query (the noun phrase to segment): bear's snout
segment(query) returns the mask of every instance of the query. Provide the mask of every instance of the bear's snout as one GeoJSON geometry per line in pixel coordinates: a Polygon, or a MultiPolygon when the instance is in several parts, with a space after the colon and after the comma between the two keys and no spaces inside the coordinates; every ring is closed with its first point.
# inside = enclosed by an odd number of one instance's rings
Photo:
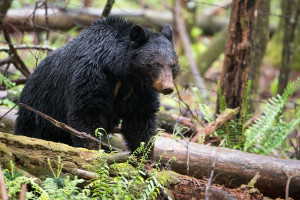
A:
{"type": "Polygon", "coordinates": [[[163,94],[166,95],[172,93],[174,90],[174,84],[172,72],[170,68],[168,69],[163,69],[160,74],[159,76],[154,83],[153,86],[158,92],[163,94]]]}

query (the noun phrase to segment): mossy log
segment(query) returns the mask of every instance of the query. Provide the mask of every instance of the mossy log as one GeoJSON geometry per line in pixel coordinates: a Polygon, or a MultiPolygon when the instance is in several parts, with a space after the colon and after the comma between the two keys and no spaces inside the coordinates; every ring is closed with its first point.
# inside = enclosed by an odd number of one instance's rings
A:
{"type": "MultiPolygon", "coordinates": [[[[57,159],[59,155],[61,158],[61,164],[63,164],[62,172],[62,176],[75,176],[88,180],[99,177],[96,171],[101,163],[99,159],[99,152],[95,150],[90,150],[82,148],[75,148],[64,144],[46,141],[34,138],[14,135],[7,133],[0,132],[0,164],[5,168],[10,169],[10,161],[12,160],[15,164],[15,171],[29,177],[37,178],[37,183],[42,183],[41,180],[47,177],[53,177],[53,175],[48,164],[47,159],[50,159],[53,170],[57,171],[57,159]]],[[[117,176],[117,171],[125,170],[127,175],[130,177],[133,171],[135,170],[131,165],[125,164],[128,159],[129,155],[128,153],[114,154],[108,154],[104,153],[102,159],[107,159],[107,163],[111,166],[109,172],[111,177],[117,176]]],[[[168,189],[171,185],[180,184],[180,179],[181,175],[171,171],[161,170],[156,176],[157,180],[163,182],[165,192],[173,199],[175,199],[168,189]]],[[[228,196],[235,200],[232,194],[231,194],[222,188],[217,188],[216,186],[212,186],[209,191],[208,196],[214,196],[217,194],[223,196],[228,196]]]]}
{"type": "MultiPolygon", "coordinates": [[[[210,171],[215,155],[217,156],[215,171],[214,183],[223,184],[226,186],[237,187],[242,184],[246,184],[259,172],[261,176],[255,186],[257,188],[266,195],[273,197],[283,197],[285,193],[285,189],[288,181],[288,177],[292,177],[289,186],[289,196],[300,200],[300,161],[295,160],[283,159],[247,153],[226,148],[221,148],[216,155],[217,148],[190,142],[191,143],[169,139],[171,138],[158,137],[155,143],[154,156],[155,160],[161,160],[162,163],[167,163],[174,155],[177,159],[171,163],[172,170],[181,174],[187,174],[197,178],[201,178],[209,177],[210,171]],[[165,156],[160,159],[161,155],[165,156]]],[[[78,173],[82,177],[85,173],[79,173],[78,169],[91,172],[93,173],[86,176],[95,176],[95,171],[99,165],[98,155],[98,151],[84,149],[71,147],[67,145],[31,138],[4,133],[0,133],[0,162],[4,167],[9,168],[9,161],[13,160],[18,168],[21,168],[34,176],[41,177],[52,174],[46,161],[49,157],[55,167],[58,155],[60,155],[64,166],[63,172],[72,175],[78,173]]],[[[126,146],[122,138],[117,135],[110,138],[110,143],[114,146],[120,149],[126,150],[126,146]]],[[[128,157],[122,155],[114,155],[106,154],[109,163],[114,163],[114,160],[120,163],[125,162],[128,157]]]]}

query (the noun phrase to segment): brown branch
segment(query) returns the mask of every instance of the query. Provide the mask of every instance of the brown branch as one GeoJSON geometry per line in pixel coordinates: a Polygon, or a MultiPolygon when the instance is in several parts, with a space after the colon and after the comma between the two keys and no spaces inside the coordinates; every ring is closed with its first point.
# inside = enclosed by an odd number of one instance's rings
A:
{"type": "Polygon", "coordinates": [[[1,199],[4,200],[9,200],[8,196],[5,182],[1,167],[1,164],[0,167],[0,183],[1,199]]]}
{"type": "Polygon", "coordinates": [[[189,106],[182,98],[178,89],[177,84],[175,84],[175,88],[179,99],[186,107],[192,116],[193,118],[197,120],[199,118],[195,116],[189,106]]]}
{"type": "Polygon", "coordinates": [[[206,127],[200,131],[196,133],[194,137],[191,140],[191,142],[198,142],[199,136],[201,134],[205,134],[203,135],[207,136],[215,131],[220,127],[226,122],[229,121],[238,114],[239,110],[239,108],[231,109],[227,108],[226,110],[221,113],[215,121],[211,123],[206,127]]]}
{"type": "MultiPolygon", "coordinates": [[[[14,48],[18,50],[25,50],[32,49],[36,50],[49,51],[53,51],[54,49],[50,47],[46,46],[32,45],[14,45],[14,48]]],[[[0,51],[9,52],[10,48],[2,47],[0,47],[0,51]]]]}
{"type": "MultiPolygon", "coordinates": [[[[19,103],[19,106],[23,107],[39,115],[47,120],[55,126],[67,132],[80,138],[84,138],[92,142],[96,142],[98,145],[100,142],[100,140],[84,132],[80,132],[69,126],[63,123],[58,121],[47,115],[25,104],[21,103],[19,103]]],[[[110,146],[109,145],[102,142],[101,141],[101,145],[105,148],[111,149],[114,151],[119,151],[119,150],[110,146]]]]}
{"type": "Polygon", "coordinates": [[[108,17],[112,8],[112,7],[115,2],[115,0],[107,0],[107,1],[104,8],[102,13],[102,17],[108,17]]]}
{"type": "Polygon", "coordinates": [[[13,57],[11,56],[8,57],[1,60],[0,61],[0,66],[5,64],[9,64],[13,62],[13,57]]]}
{"type": "Polygon", "coordinates": [[[17,105],[15,104],[14,106],[3,115],[0,117],[0,121],[1,121],[3,117],[4,117],[14,109],[17,105]]]}
{"type": "Polygon", "coordinates": [[[23,61],[22,60],[19,56],[16,49],[15,49],[13,44],[12,43],[10,36],[8,32],[3,24],[3,22],[1,18],[0,19],[0,25],[2,28],[2,32],[3,30],[4,37],[6,41],[9,46],[11,55],[14,57],[13,62],[14,63],[16,68],[21,71],[21,72],[24,76],[29,77],[31,73],[30,72],[23,61]]]}
{"type": "Polygon", "coordinates": [[[248,120],[247,121],[243,126],[243,129],[246,129],[251,125],[259,118],[264,115],[263,111],[262,113],[260,113],[254,116],[248,120]]]}
{"type": "Polygon", "coordinates": [[[90,180],[98,178],[100,176],[97,173],[84,170],[76,168],[77,169],[74,169],[71,173],[76,175],[80,178],[87,180],[90,180]]]}
{"type": "Polygon", "coordinates": [[[26,77],[22,77],[18,78],[10,81],[13,82],[17,85],[24,84],[26,83],[27,79],[26,77]]]}
{"type": "Polygon", "coordinates": [[[24,182],[21,186],[21,191],[19,196],[19,200],[26,200],[27,186],[24,182]]]}

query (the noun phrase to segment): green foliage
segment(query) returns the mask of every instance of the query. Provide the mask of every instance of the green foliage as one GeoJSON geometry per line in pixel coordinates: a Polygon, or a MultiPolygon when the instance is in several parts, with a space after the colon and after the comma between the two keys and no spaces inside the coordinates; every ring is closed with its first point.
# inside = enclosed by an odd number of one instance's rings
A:
{"type": "Polygon", "coordinates": [[[225,97],[224,97],[222,89],[220,85],[220,82],[218,82],[218,91],[217,89],[218,96],[219,100],[218,98],[219,106],[219,111],[220,113],[224,111],[227,107],[227,103],[225,97]]]}
{"type": "Polygon", "coordinates": [[[109,175],[110,168],[107,163],[107,161],[102,150],[99,150],[99,159],[101,163],[99,169],[97,170],[98,178],[93,181],[89,186],[89,188],[93,188],[93,197],[99,199],[99,198],[104,199],[155,199],[159,193],[159,188],[163,184],[157,180],[155,176],[158,171],[154,170],[149,178],[145,178],[145,173],[143,170],[143,165],[147,159],[150,153],[154,143],[155,138],[153,138],[146,146],[143,142],[141,145],[130,157],[121,169],[115,167],[117,165],[113,163],[114,170],[117,171],[117,175],[112,181],[109,175]],[[143,155],[138,162],[138,167],[130,173],[130,177],[126,170],[132,162],[137,162],[134,155],[143,155]]]}
{"type": "Polygon", "coordinates": [[[15,87],[15,83],[12,82],[6,77],[1,73],[0,74],[0,84],[4,84],[5,87],[10,88],[11,88],[15,87]]]}
{"type": "MultiPolygon", "coordinates": [[[[78,179],[75,176],[74,180],[70,180],[70,177],[68,176],[65,178],[59,177],[60,171],[61,171],[60,166],[57,173],[52,173],[55,175],[55,178],[48,178],[43,182],[42,186],[40,186],[34,182],[38,179],[34,178],[29,178],[18,173],[15,173],[15,167],[12,161],[9,162],[11,167],[10,171],[6,169],[4,171],[4,177],[6,185],[8,192],[8,196],[13,200],[19,199],[19,194],[21,189],[21,185],[24,184],[30,185],[33,191],[26,193],[26,199],[39,200],[67,199],[82,200],[87,200],[91,199],[90,196],[90,189],[85,189],[81,190],[81,189],[77,187],[77,184],[85,181],[82,179],[78,179]]],[[[50,164],[50,161],[48,161],[50,168],[54,172],[50,164]]]]}
{"type": "MultiPolygon", "coordinates": [[[[2,84],[9,89],[8,92],[17,99],[19,98],[21,92],[20,88],[15,86],[15,83],[12,82],[6,77],[1,73],[0,74],[0,84],[2,84]]],[[[15,106],[15,103],[10,100],[6,98],[7,99],[0,100],[0,105],[4,105],[9,107],[11,108],[15,106]]]]}
{"type": "Polygon", "coordinates": [[[271,150],[279,147],[285,139],[288,134],[300,123],[300,113],[298,110],[296,113],[296,118],[288,122],[284,122],[282,112],[287,101],[300,87],[300,76],[295,82],[289,83],[282,96],[278,95],[276,97],[270,98],[263,116],[259,118],[256,122],[245,131],[245,135],[246,139],[244,146],[244,151],[248,151],[256,153],[265,154],[269,154],[271,150]]]}
{"type": "MultiPolygon", "coordinates": [[[[242,108],[240,112],[241,118],[234,119],[229,122],[225,123],[224,127],[218,130],[217,134],[221,136],[221,138],[226,138],[226,146],[233,149],[240,149],[243,147],[244,139],[244,134],[243,125],[245,121],[248,117],[248,112],[250,107],[248,102],[249,102],[251,87],[251,80],[249,80],[246,85],[245,91],[243,99],[243,104],[242,108]]],[[[227,107],[227,103],[219,83],[218,84],[218,96],[220,112],[223,112],[227,107]]]]}
{"type": "Polygon", "coordinates": [[[199,104],[199,108],[204,115],[204,119],[209,123],[213,122],[214,120],[214,114],[207,105],[203,104],[199,104]]]}

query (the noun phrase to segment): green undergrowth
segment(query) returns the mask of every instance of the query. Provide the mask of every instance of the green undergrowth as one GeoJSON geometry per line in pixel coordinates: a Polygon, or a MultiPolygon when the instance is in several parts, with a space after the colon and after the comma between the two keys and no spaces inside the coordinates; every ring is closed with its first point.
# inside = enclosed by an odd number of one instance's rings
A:
{"type": "MultiPolygon", "coordinates": [[[[19,194],[21,190],[21,185],[26,184],[30,190],[26,194],[26,199],[41,200],[64,199],[76,199],[80,200],[89,199],[117,199],[121,200],[126,199],[156,199],[160,193],[164,190],[164,186],[170,186],[177,178],[177,174],[156,168],[155,168],[146,172],[144,166],[150,154],[150,150],[153,146],[155,139],[154,137],[147,145],[143,143],[141,145],[129,158],[125,163],[114,163],[109,165],[108,162],[106,153],[100,147],[98,153],[100,163],[98,169],[96,170],[97,178],[87,181],[83,179],[79,179],[77,176],[71,177],[62,173],[64,167],[60,157],[58,157],[56,168],[53,168],[53,163],[48,158],[47,162],[53,176],[45,179],[41,184],[37,184],[37,178],[30,178],[16,172],[14,164],[11,160],[10,162],[10,169],[3,170],[3,172],[8,193],[10,199],[19,199],[19,194]],[[137,160],[136,155],[140,155],[139,156],[137,160]],[[133,167],[131,163],[135,163],[133,167]]],[[[101,139],[100,132],[104,129],[97,129],[96,133],[101,139]]]]}
{"type": "MultiPolygon", "coordinates": [[[[285,105],[287,105],[290,98],[300,87],[300,76],[296,81],[290,82],[282,95],[277,95],[269,99],[266,105],[262,116],[257,119],[249,126],[245,128],[244,125],[249,117],[249,105],[248,101],[250,98],[250,83],[248,83],[243,101],[243,107],[241,111],[243,118],[236,118],[227,123],[215,132],[215,135],[221,139],[225,139],[226,146],[233,149],[238,149],[249,152],[261,154],[270,154],[272,150],[279,150],[284,144],[284,142],[289,134],[299,126],[300,122],[300,110],[296,109],[292,116],[289,116],[289,120],[285,118],[286,114],[285,105]]],[[[201,104],[200,108],[205,117],[205,120],[210,124],[215,118],[213,112],[205,105],[201,104]]],[[[220,112],[224,111],[227,107],[226,101],[223,95],[221,88],[219,87],[218,91],[220,112]]]]}

